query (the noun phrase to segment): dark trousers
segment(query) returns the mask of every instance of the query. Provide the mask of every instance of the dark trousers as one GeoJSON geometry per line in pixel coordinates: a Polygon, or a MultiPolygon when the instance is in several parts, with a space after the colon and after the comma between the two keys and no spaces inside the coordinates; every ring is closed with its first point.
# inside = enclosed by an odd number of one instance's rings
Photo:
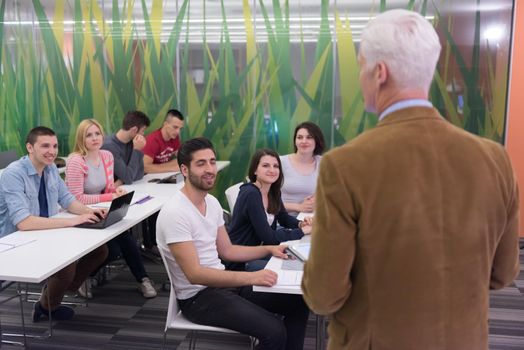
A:
{"type": "Polygon", "coordinates": [[[188,299],[177,301],[185,317],[195,323],[226,328],[257,338],[259,342],[258,349],[285,350],[302,350],[303,346],[309,310],[300,295],[252,292],[252,286],[236,288],[213,288],[209,287],[201,291],[196,295],[188,299]]]}
{"type": "Polygon", "coordinates": [[[157,245],[156,238],[156,223],[159,212],[157,212],[146,219],[142,221],[143,244],[145,248],[149,249],[157,245]]]}
{"type": "Polygon", "coordinates": [[[107,244],[109,251],[106,261],[101,265],[104,266],[122,256],[123,257],[131,272],[137,281],[138,282],[142,282],[143,277],[148,277],[142,260],[138,246],[130,231],[128,230],[108,242],[107,244]]]}
{"type": "Polygon", "coordinates": [[[76,291],[84,281],[106,258],[108,254],[108,249],[106,245],[103,245],[71,264],[49,277],[47,282],[42,290],[42,294],[40,298],[40,302],[43,307],[48,310],[55,310],[61,303],[66,291],[76,291]]]}

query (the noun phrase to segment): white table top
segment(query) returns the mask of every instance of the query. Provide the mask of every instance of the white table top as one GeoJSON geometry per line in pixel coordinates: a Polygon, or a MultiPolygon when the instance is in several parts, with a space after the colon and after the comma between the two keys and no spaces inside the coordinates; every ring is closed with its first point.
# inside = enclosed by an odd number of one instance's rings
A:
{"type": "Polygon", "coordinates": [[[24,231],[18,231],[6,236],[12,239],[18,235],[36,240],[35,241],[0,253],[0,280],[23,282],[38,283],[93,250],[140,222],[145,218],[158,211],[167,199],[166,197],[156,197],[144,203],[130,206],[129,210],[125,218],[105,229],[65,228],[46,230],[24,231]]]}

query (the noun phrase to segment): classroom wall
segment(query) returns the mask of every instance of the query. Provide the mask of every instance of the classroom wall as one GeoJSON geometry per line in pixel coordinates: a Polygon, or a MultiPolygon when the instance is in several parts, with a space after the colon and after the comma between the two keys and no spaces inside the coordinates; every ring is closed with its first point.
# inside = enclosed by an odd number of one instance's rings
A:
{"type": "Polygon", "coordinates": [[[372,15],[385,10],[408,7],[425,15],[434,24],[443,44],[443,50],[430,94],[431,101],[450,122],[471,132],[502,143],[505,123],[510,39],[498,29],[511,27],[513,0],[483,0],[480,8],[476,0],[401,1],[393,0],[361,2],[323,1],[290,2],[265,0],[252,2],[238,0],[218,1],[156,1],[145,6],[140,2],[57,1],[39,0],[27,1],[5,0],[0,7],[0,151],[14,149],[21,155],[25,153],[24,136],[35,125],[47,125],[57,131],[60,155],[67,156],[73,144],[76,127],[82,119],[93,117],[103,125],[107,134],[117,130],[126,111],[140,109],[153,120],[148,133],[159,127],[168,109],[177,107],[186,117],[186,124],[182,131],[182,140],[202,135],[211,139],[217,151],[218,159],[230,160],[231,164],[219,178],[215,194],[222,196],[227,187],[245,178],[250,157],[257,148],[270,147],[285,155],[293,150],[292,130],[299,122],[312,121],[321,127],[329,148],[345,143],[376,124],[377,116],[365,112],[358,81],[357,53],[362,29],[372,15]]]}
{"type": "Polygon", "coordinates": [[[524,89],[524,66],[522,63],[524,60],[524,5],[515,1],[515,7],[514,43],[512,56],[509,97],[507,135],[507,140],[506,145],[510,155],[520,186],[521,191],[520,202],[520,221],[521,219],[520,234],[524,238],[524,228],[524,194],[522,190],[524,187],[524,129],[524,100],[522,97],[524,89]]]}

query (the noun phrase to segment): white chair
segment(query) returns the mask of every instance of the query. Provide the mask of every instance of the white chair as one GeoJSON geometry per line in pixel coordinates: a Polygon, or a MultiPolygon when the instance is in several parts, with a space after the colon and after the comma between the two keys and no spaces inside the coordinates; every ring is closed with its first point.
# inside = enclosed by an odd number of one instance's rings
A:
{"type": "MultiPolygon", "coordinates": [[[[196,324],[186,319],[183,315],[178,306],[174,284],[169,271],[169,267],[163,253],[163,249],[161,247],[159,250],[171,284],[170,289],[170,295],[167,314],[166,322],[164,331],[162,349],[165,349],[168,329],[176,329],[189,331],[189,349],[196,349],[196,338],[197,332],[210,332],[232,334],[239,334],[239,332],[224,328],[204,325],[196,324]]],[[[253,350],[255,342],[253,337],[251,340],[251,349],[253,350]]]]}
{"type": "Polygon", "coordinates": [[[227,199],[230,210],[231,215],[233,215],[233,210],[239,193],[240,187],[243,183],[244,182],[240,182],[231,186],[225,190],[225,194],[227,199]]]}

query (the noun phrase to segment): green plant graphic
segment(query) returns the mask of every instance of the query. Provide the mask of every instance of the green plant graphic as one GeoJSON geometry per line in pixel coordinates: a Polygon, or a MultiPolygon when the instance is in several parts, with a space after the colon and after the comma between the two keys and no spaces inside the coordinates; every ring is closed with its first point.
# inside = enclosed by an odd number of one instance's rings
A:
{"type": "MultiPolygon", "coordinates": [[[[37,125],[49,125],[59,134],[60,155],[67,155],[73,142],[74,132],[80,120],[91,117],[100,121],[108,133],[116,131],[125,112],[134,109],[143,110],[152,120],[151,131],[160,126],[167,109],[178,108],[187,116],[182,139],[203,135],[211,139],[216,147],[219,159],[231,159],[231,166],[222,171],[216,191],[220,198],[226,187],[245,178],[249,159],[257,147],[272,147],[283,155],[293,150],[292,131],[298,123],[309,120],[318,124],[325,134],[328,145],[338,146],[377,124],[376,116],[365,112],[358,81],[359,69],[357,58],[358,41],[352,28],[352,16],[326,0],[319,2],[319,30],[315,43],[307,42],[303,26],[305,13],[285,0],[260,1],[236,0],[235,5],[242,7],[240,22],[246,35],[240,45],[232,33],[229,7],[234,1],[221,1],[220,13],[213,13],[213,30],[206,19],[206,1],[201,1],[203,16],[189,0],[180,1],[174,18],[165,14],[168,4],[160,0],[153,0],[149,8],[145,0],[107,1],[104,8],[95,0],[55,0],[52,16],[40,0],[33,0],[35,23],[28,27],[9,1],[1,0],[0,5],[0,63],[0,150],[14,149],[21,155],[25,153],[24,138],[29,129],[37,125]],[[195,42],[191,29],[196,20],[202,22],[202,39],[195,42]],[[195,60],[203,78],[199,82],[194,78],[195,60]],[[293,28],[292,18],[300,24],[298,38],[293,28]],[[140,8],[141,18],[134,18],[136,8],[140,8]],[[219,35],[219,41],[210,42],[211,35],[219,35]]],[[[466,54],[456,41],[456,20],[452,12],[442,10],[450,3],[445,0],[429,2],[408,0],[405,7],[424,14],[432,12],[434,24],[443,39],[443,51],[430,95],[432,102],[450,122],[475,133],[502,143],[504,130],[509,60],[494,59],[491,49],[481,50],[482,20],[480,10],[470,15],[475,17],[475,33],[470,52],[466,54]]],[[[389,8],[385,0],[381,0],[377,8],[371,6],[369,16],[389,8]]]]}

